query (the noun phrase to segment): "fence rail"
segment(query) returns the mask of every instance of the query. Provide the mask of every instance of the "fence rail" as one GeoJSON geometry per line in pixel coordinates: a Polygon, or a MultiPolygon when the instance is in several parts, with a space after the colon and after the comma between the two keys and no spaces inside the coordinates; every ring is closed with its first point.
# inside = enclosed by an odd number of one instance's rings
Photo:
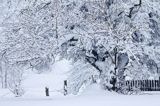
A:
{"type": "Polygon", "coordinates": [[[160,79],[158,80],[129,80],[125,82],[126,86],[130,89],[135,88],[140,88],[141,91],[160,91],[160,79]]]}

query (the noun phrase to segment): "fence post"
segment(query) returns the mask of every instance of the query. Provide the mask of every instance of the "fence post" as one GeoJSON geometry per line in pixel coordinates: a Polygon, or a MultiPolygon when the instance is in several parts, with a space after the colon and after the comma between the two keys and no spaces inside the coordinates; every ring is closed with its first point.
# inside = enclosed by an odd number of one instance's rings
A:
{"type": "Polygon", "coordinates": [[[135,80],[133,80],[133,87],[131,88],[135,88],[135,80]]]}
{"type": "Polygon", "coordinates": [[[149,80],[150,84],[150,91],[152,91],[151,86],[152,88],[152,80],[149,80]]]}
{"type": "Polygon", "coordinates": [[[131,90],[133,87],[133,81],[135,80],[131,80],[130,84],[131,82],[131,90]]]}
{"type": "Polygon", "coordinates": [[[147,91],[149,91],[149,80],[147,80],[147,91]]]}
{"type": "Polygon", "coordinates": [[[154,80],[154,92],[156,89],[156,82],[155,84],[156,80],[154,80]]]}
{"type": "Polygon", "coordinates": [[[140,80],[140,90],[144,89],[143,88],[143,80],[140,80]]]}
{"type": "Polygon", "coordinates": [[[140,90],[144,89],[143,88],[143,84],[142,86],[143,80],[140,80],[140,90]]]}
{"type": "Polygon", "coordinates": [[[158,92],[160,89],[160,78],[159,76],[158,85],[158,92]]]}
{"type": "Polygon", "coordinates": [[[138,80],[138,88],[140,88],[140,80],[138,80]]]}
{"type": "Polygon", "coordinates": [[[137,79],[135,82],[135,87],[138,88],[137,79]]]}
{"type": "Polygon", "coordinates": [[[143,92],[144,90],[144,80],[142,80],[141,89],[143,92]]]}
{"type": "Polygon", "coordinates": [[[144,89],[146,92],[147,90],[147,82],[148,84],[147,80],[145,80],[144,89]]]}
{"type": "Polygon", "coordinates": [[[143,91],[145,91],[145,80],[143,80],[143,91]]]}
{"type": "Polygon", "coordinates": [[[155,80],[155,91],[157,91],[157,80],[155,80]]]}
{"type": "Polygon", "coordinates": [[[132,87],[131,86],[131,79],[129,82],[129,91],[130,91],[132,87]]]}
{"type": "Polygon", "coordinates": [[[66,96],[68,94],[67,89],[67,80],[64,80],[64,95],[66,96]]]}
{"type": "Polygon", "coordinates": [[[153,92],[154,89],[154,80],[152,80],[152,87],[151,88],[153,92]]]}
{"type": "Polygon", "coordinates": [[[157,80],[157,91],[159,91],[159,80],[157,80]]]}
{"type": "Polygon", "coordinates": [[[49,88],[47,87],[45,87],[45,92],[46,96],[49,96],[49,88]]]}

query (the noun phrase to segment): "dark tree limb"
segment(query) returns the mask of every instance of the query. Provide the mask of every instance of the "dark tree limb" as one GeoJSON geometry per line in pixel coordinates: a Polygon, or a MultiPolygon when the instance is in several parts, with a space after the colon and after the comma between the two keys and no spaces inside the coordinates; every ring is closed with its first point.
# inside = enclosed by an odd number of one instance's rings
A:
{"type": "Polygon", "coordinates": [[[139,0],[139,4],[135,4],[134,6],[130,8],[130,11],[128,17],[131,18],[132,18],[133,12],[134,14],[134,9],[138,7],[140,8],[142,4],[142,0],[139,0]]]}
{"type": "Polygon", "coordinates": [[[86,56],[86,59],[88,63],[89,63],[96,69],[100,72],[100,76],[102,72],[102,70],[95,64],[96,62],[98,60],[93,57],[86,56]],[[92,60],[94,61],[91,61],[92,60]]]}

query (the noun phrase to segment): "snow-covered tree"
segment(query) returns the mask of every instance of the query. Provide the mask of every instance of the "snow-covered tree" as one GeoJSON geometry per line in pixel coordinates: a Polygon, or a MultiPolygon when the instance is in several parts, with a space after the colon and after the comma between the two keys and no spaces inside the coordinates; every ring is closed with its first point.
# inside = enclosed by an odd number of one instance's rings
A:
{"type": "Polygon", "coordinates": [[[2,85],[2,87],[9,88],[13,93],[17,95],[17,96],[22,94],[21,84],[22,80],[23,72],[24,69],[31,68],[38,71],[38,73],[45,71],[50,69],[50,65],[54,62],[55,55],[58,53],[56,53],[57,45],[57,40],[55,32],[56,32],[54,18],[52,18],[56,15],[52,13],[54,9],[52,9],[54,3],[51,4],[50,2],[38,2],[35,4],[30,4],[30,3],[25,7],[20,9],[18,12],[18,9],[10,19],[3,20],[1,30],[2,28],[1,35],[2,40],[0,43],[0,57],[1,69],[0,73],[2,85]]]}
{"type": "MultiPolygon", "coordinates": [[[[73,33],[73,36],[66,42],[62,44],[63,57],[65,54],[68,59],[72,59],[74,61],[80,60],[88,63],[92,66],[99,71],[100,78],[104,83],[106,79],[110,84],[111,74],[115,78],[118,85],[113,86],[121,87],[125,81],[124,81],[126,76],[130,76],[139,74],[136,78],[145,79],[152,75],[152,70],[158,71],[158,66],[154,59],[151,58],[156,58],[154,54],[152,53],[155,46],[149,46],[151,39],[152,34],[149,33],[154,29],[150,29],[150,21],[148,8],[151,11],[155,11],[152,6],[152,4],[158,4],[158,1],[153,1],[155,2],[142,0],[137,1],[133,0],[126,2],[122,0],[117,1],[111,0],[98,0],[100,1],[80,2],[72,6],[71,15],[73,22],[71,21],[72,25],[69,30],[73,33]],[[143,57],[147,55],[149,57],[143,57]],[[147,58],[147,61],[143,60],[147,58]],[[135,70],[139,68],[139,71],[135,70]],[[146,20],[146,15],[148,17],[146,20]]],[[[71,4],[75,3],[71,2],[71,4]]],[[[154,50],[157,51],[157,49],[154,50]]],[[[157,72],[154,73],[157,74],[157,72]]]]}

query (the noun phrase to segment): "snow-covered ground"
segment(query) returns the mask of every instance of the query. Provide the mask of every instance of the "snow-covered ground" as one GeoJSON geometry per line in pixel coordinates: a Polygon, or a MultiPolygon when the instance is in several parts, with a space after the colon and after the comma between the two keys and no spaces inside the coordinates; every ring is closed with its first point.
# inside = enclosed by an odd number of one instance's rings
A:
{"type": "Polygon", "coordinates": [[[25,88],[25,94],[21,97],[14,97],[9,91],[4,89],[0,89],[0,106],[160,106],[160,100],[159,102],[160,96],[160,92],[152,92],[146,93],[139,95],[131,95],[133,96],[125,95],[120,95],[113,92],[103,91],[99,86],[95,84],[86,88],[81,94],[76,96],[72,95],[67,96],[63,96],[63,94],[59,92],[63,87],[63,82],[67,77],[67,73],[69,69],[70,65],[66,61],[63,61],[59,62],[53,66],[53,70],[52,72],[48,72],[41,74],[34,74],[30,72],[26,74],[23,87],[25,88]],[[46,86],[50,88],[50,97],[45,97],[45,94],[44,89],[46,86]]]}

